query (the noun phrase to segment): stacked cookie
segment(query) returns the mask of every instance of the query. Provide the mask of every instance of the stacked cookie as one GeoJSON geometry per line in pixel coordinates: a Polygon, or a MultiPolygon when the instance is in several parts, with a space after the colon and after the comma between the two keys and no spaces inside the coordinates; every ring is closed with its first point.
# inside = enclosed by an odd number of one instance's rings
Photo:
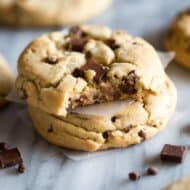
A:
{"type": "Polygon", "coordinates": [[[176,18],[173,23],[172,23],[167,36],[165,40],[165,45],[166,49],[170,51],[174,51],[176,53],[175,62],[187,68],[190,68],[190,25],[190,11],[189,9],[180,13],[176,18]]]}
{"type": "Polygon", "coordinates": [[[33,41],[23,52],[19,59],[18,70],[19,75],[16,82],[16,86],[19,96],[25,100],[28,105],[29,112],[34,125],[39,133],[51,143],[64,147],[87,151],[93,151],[104,149],[122,147],[126,147],[133,144],[137,144],[153,136],[166,126],[166,124],[174,109],[176,102],[176,89],[166,74],[163,68],[160,60],[154,48],[148,43],[142,39],[137,37],[133,37],[124,31],[113,31],[109,28],[105,26],[95,26],[83,25],[74,27],[67,32],[57,32],[44,35],[33,41]],[[108,116],[102,115],[93,115],[85,113],[77,113],[76,108],[108,102],[118,101],[119,100],[125,102],[130,100],[130,103],[117,113],[108,116]]]}
{"type": "Polygon", "coordinates": [[[0,55],[0,107],[4,106],[7,102],[5,99],[6,96],[8,95],[12,88],[14,84],[14,78],[12,73],[9,67],[4,58],[0,55]]]}
{"type": "Polygon", "coordinates": [[[108,7],[112,0],[53,0],[49,0],[44,3],[42,1],[30,0],[31,1],[23,0],[0,0],[0,24],[8,25],[21,26],[27,26],[31,27],[35,26],[39,27],[43,26],[58,26],[74,24],[83,22],[98,14],[108,7]]]}

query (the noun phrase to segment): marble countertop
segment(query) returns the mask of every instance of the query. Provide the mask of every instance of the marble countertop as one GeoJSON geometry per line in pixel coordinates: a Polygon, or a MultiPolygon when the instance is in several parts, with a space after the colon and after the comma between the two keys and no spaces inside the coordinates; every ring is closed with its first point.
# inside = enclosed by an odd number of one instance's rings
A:
{"type": "MultiPolygon", "coordinates": [[[[18,176],[13,168],[5,169],[0,171],[0,189],[5,190],[61,190],[63,189],[72,190],[140,190],[151,189],[158,190],[162,189],[171,182],[184,176],[190,176],[190,152],[187,156],[183,164],[177,165],[173,165],[161,164],[158,158],[159,152],[164,143],[183,144],[190,144],[190,108],[189,104],[190,90],[190,72],[174,64],[170,64],[167,70],[168,73],[175,83],[178,91],[178,102],[176,111],[168,124],[168,127],[161,133],[152,139],[140,145],[131,147],[127,149],[112,150],[99,154],[93,156],[89,155],[81,156],[79,161],[76,156],[68,158],[63,150],[47,143],[33,129],[30,122],[26,122],[25,117],[25,108],[21,105],[12,104],[0,111],[0,141],[5,141],[21,149],[27,168],[26,172],[18,176]],[[128,179],[128,173],[133,170],[143,172],[149,165],[156,165],[160,170],[158,175],[154,177],[147,176],[136,182],[130,182],[128,179]]],[[[95,23],[106,24],[114,28],[122,28],[126,29],[133,34],[142,36],[149,41],[158,49],[162,49],[162,42],[164,33],[171,20],[178,11],[190,5],[190,1],[168,0],[115,0],[113,5],[104,13],[88,23],[95,23]]],[[[33,30],[15,29],[9,29],[0,27],[0,51],[7,59],[15,71],[18,56],[24,47],[34,38],[45,32],[51,31],[56,29],[33,30]]]]}

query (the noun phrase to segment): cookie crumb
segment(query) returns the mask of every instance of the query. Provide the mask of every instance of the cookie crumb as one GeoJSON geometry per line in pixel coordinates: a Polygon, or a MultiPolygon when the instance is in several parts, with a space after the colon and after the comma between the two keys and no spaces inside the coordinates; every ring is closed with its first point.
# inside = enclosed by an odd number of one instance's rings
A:
{"type": "Polygon", "coordinates": [[[147,170],[147,174],[150,175],[157,175],[158,173],[158,168],[157,168],[153,166],[149,167],[147,170]]]}
{"type": "Polygon", "coordinates": [[[130,172],[128,175],[130,180],[135,181],[139,179],[140,179],[141,175],[137,172],[130,172]]]}

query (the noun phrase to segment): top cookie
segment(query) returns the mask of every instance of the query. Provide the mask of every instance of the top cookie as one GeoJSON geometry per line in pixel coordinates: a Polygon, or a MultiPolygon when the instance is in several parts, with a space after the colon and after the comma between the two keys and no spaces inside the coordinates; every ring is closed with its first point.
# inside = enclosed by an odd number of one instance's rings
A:
{"type": "Polygon", "coordinates": [[[14,79],[13,74],[12,74],[8,65],[2,56],[0,56],[0,106],[3,106],[6,102],[5,98],[8,94],[12,88],[14,83],[14,79]]]}
{"type": "Polygon", "coordinates": [[[190,10],[185,10],[184,12],[180,13],[172,24],[169,31],[165,41],[165,46],[167,50],[171,50],[176,52],[175,62],[179,64],[188,68],[190,68],[190,26],[190,10]]]}
{"type": "Polygon", "coordinates": [[[93,0],[46,0],[45,2],[37,0],[29,0],[31,1],[25,0],[0,0],[0,23],[5,25],[28,26],[59,26],[64,25],[77,24],[83,22],[99,13],[109,6],[108,5],[111,3],[111,0],[97,0],[99,1],[93,0]]]}
{"type": "Polygon", "coordinates": [[[139,101],[148,93],[158,94],[165,80],[165,74],[159,58],[156,52],[152,46],[142,39],[137,37],[133,37],[123,31],[114,31],[104,26],[93,26],[83,25],[83,26],[71,28],[67,33],[63,32],[57,32],[45,35],[35,40],[27,47],[19,58],[18,71],[19,75],[17,79],[16,86],[21,97],[25,99],[29,105],[40,108],[46,112],[58,115],[66,115],[68,108],[73,108],[86,105],[116,100],[132,98],[139,101]]]}

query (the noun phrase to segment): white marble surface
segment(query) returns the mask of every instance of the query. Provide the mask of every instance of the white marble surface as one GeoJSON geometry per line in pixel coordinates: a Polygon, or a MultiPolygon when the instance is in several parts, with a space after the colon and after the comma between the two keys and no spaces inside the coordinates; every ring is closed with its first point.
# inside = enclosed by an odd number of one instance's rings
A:
{"type": "MultiPolygon", "coordinates": [[[[182,165],[162,165],[158,158],[159,152],[164,143],[186,144],[190,144],[190,109],[189,105],[190,91],[190,72],[175,65],[171,64],[168,69],[168,73],[174,81],[178,90],[178,103],[176,111],[174,115],[171,119],[166,130],[161,133],[154,138],[138,146],[134,146],[127,149],[107,151],[105,155],[91,159],[87,159],[80,161],[74,161],[65,157],[62,150],[54,146],[49,144],[36,134],[30,123],[23,122],[24,113],[23,110],[25,107],[13,104],[0,111],[0,141],[6,141],[14,146],[18,146],[22,150],[27,169],[25,173],[21,175],[16,175],[13,168],[6,169],[0,171],[0,189],[5,190],[60,190],[64,189],[73,190],[120,190],[124,189],[135,190],[144,190],[149,189],[160,190],[168,184],[175,180],[184,176],[190,175],[190,152],[182,165]],[[139,182],[130,182],[127,178],[128,173],[132,170],[143,172],[147,166],[153,164],[157,166],[161,169],[158,175],[154,177],[143,177],[139,182]]],[[[189,0],[180,1],[178,0],[115,0],[113,6],[105,13],[90,22],[91,23],[98,23],[107,24],[114,28],[125,28],[131,33],[143,36],[158,48],[161,48],[162,38],[167,25],[177,12],[190,4],[189,0]]],[[[38,30],[28,30],[0,28],[0,50],[7,59],[14,70],[16,67],[16,61],[19,54],[29,41],[42,33],[53,30],[54,29],[38,30]]]]}

